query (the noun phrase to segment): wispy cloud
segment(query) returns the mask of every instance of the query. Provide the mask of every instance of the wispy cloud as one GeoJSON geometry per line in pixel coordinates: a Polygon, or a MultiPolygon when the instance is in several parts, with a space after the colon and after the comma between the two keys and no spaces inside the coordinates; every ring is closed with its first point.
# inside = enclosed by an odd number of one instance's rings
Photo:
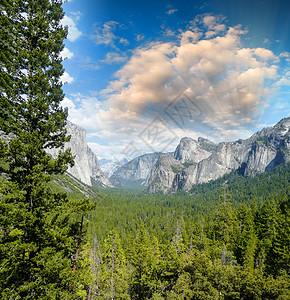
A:
{"type": "Polygon", "coordinates": [[[136,35],[136,41],[142,41],[140,40],[144,39],[145,36],[140,34],[136,35]]]}
{"type": "Polygon", "coordinates": [[[127,58],[126,54],[122,53],[114,52],[108,52],[105,59],[100,61],[101,62],[107,64],[111,64],[122,63],[126,61],[127,59],[127,58]]]}
{"type": "Polygon", "coordinates": [[[120,43],[124,45],[129,45],[129,41],[126,39],[121,37],[119,40],[119,44],[120,43]]]}
{"type": "Polygon", "coordinates": [[[282,58],[286,58],[284,59],[288,62],[290,62],[290,52],[285,51],[281,53],[280,56],[282,58]]]}
{"type": "Polygon", "coordinates": [[[115,48],[116,47],[116,43],[119,43],[124,45],[128,45],[129,41],[126,39],[117,35],[116,36],[116,31],[123,28],[123,25],[115,21],[108,21],[103,24],[104,25],[98,26],[96,26],[94,34],[91,36],[97,45],[103,45],[110,46],[115,48]]]}
{"type": "Polygon", "coordinates": [[[173,15],[176,11],[177,13],[178,9],[172,9],[174,8],[168,10],[167,9],[166,14],[171,15],[173,15]]]}
{"type": "Polygon", "coordinates": [[[281,79],[274,84],[277,86],[290,86],[290,71],[288,71],[284,74],[286,75],[283,75],[281,79]]]}

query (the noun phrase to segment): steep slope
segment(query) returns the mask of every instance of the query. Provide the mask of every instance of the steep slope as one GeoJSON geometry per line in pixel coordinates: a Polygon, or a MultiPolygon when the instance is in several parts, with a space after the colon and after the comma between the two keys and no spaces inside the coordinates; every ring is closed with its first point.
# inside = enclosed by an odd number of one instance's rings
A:
{"type": "Polygon", "coordinates": [[[158,159],[161,153],[149,153],[151,154],[146,154],[138,157],[127,163],[116,170],[110,178],[113,185],[118,186],[126,187],[141,186],[148,185],[148,180],[153,166],[158,159]]]}
{"type": "Polygon", "coordinates": [[[199,138],[198,142],[193,139],[186,137],[185,137],[181,139],[181,140],[174,153],[174,158],[182,163],[197,163],[202,160],[210,156],[212,152],[208,149],[210,148],[205,149],[205,144],[212,145],[214,150],[216,146],[214,143],[213,143],[205,139],[199,138]]]}
{"type": "Polygon", "coordinates": [[[195,170],[197,163],[209,157],[217,147],[214,143],[206,139],[200,137],[197,141],[188,137],[184,137],[186,138],[182,138],[174,153],[174,157],[165,156],[161,156],[153,168],[150,174],[149,183],[149,192],[152,193],[162,190],[166,193],[172,193],[179,189],[182,189],[186,182],[187,177],[186,176],[185,170],[195,170]]]}
{"type": "MultiPolygon", "coordinates": [[[[280,164],[284,164],[290,160],[290,118],[285,118],[273,127],[263,129],[252,136],[248,139],[244,140],[239,140],[234,142],[220,143],[210,156],[196,163],[188,164],[184,164],[185,167],[172,178],[171,184],[166,181],[164,183],[165,188],[162,188],[163,184],[163,178],[167,176],[160,177],[160,170],[165,171],[161,161],[157,164],[158,168],[153,168],[151,174],[149,181],[149,192],[155,192],[159,190],[166,192],[175,192],[178,188],[188,192],[193,185],[210,181],[219,177],[236,169],[245,176],[249,176],[269,170],[275,166],[280,164]]],[[[184,143],[185,139],[182,139],[176,150],[176,153],[186,153],[186,155],[176,155],[175,158],[180,161],[187,161],[196,162],[196,151],[197,147],[190,151],[187,151],[188,147],[188,143],[184,143]],[[193,158],[190,157],[192,152],[193,158]]],[[[169,167],[165,164],[167,169],[169,167]]]]}
{"type": "Polygon", "coordinates": [[[171,193],[178,189],[179,189],[179,183],[182,182],[181,173],[184,168],[185,168],[183,164],[179,161],[168,155],[161,154],[159,158],[156,163],[152,168],[151,175],[149,179],[148,190],[150,193],[154,193],[160,191],[167,193],[171,193]]]}
{"type": "MultiPolygon", "coordinates": [[[[70,147],[72,152],[75,157],[75,164],[73,167],[69,167],[67,171],[69,173],[87,185],[91,185],[91,178],[99,182],[104,185],[108,186],[112,186],[112,185],[101,169],[99,165],[97,156],[93,152],[87,145],[86,130],[68,121],[67,126],[67,131],[71,138],[67,144],[66,142],[65,149],[70,147]]],[[[57,154],[55,150],[48,151],[53,155],[57,154]]]]}

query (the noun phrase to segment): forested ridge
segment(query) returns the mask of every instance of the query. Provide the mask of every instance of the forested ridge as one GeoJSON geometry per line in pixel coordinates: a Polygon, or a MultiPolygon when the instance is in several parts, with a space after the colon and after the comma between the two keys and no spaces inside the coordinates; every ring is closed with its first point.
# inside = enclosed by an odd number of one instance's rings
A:
{"type": "Polygon", "coordinates": [[[289,230],[290,212],[289,208],[290,178],[290,164],[281,166],[252,178],[246,178],[234,172],[215,181],[197,186],[189,193],[180,192],[174,195],[148,195],[140,193],[112,193],[99,202],[94,213],[90,217],[90,231],[92,242],[92,258],[94,281],[92,292],[96,299],[289,299],[290,276],[290,239],[289,230]]]}

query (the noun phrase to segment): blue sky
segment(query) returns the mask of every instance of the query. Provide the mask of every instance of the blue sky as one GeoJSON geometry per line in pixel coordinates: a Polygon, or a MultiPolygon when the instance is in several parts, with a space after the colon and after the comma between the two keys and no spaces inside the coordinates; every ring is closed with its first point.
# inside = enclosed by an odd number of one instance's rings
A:
{"type": "Polygon", "coordinates": [[[69,32],[63,53],[65,72],[63,77],[65,97],[62,105],[69,108],[69,119],[87,130],[89,145],[100,158],[118,158],[123,155],[130,157],[153,151],[173,151],[181,137],[188,136],[196,139],[200,136],[208,138],[216,142],[246,138],[261,128],[274,124],[290,114],[290,33],[290,4],[288,0],[278,1],[266,0],[250,1],[246,0],[170,1],[70,0],[64,4],[65,16],[62,23],[68,26],[69,32]]]}

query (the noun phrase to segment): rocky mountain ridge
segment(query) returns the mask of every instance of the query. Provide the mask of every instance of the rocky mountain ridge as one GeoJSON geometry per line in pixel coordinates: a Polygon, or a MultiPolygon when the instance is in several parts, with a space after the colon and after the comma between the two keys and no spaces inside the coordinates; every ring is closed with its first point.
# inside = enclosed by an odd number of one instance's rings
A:
{"type": "Polygon", "coordinates": [[[153,193],[161,190],[166,193],[173,193],[180,189],[181,190],[188,191],[192,189],[193,185],[210,181],[216,179],[233,170],[237,170],[245,176],[251,176],[268,170],[279,164],[290,161],[290,119],[289,117],[282,120],[273,127],[266,128],[256,133],[246,140],[240,140],[232,142],[222,142],[218,144],[216,148],[211,144],[212,153],[208,153],[210,149],[201,149],[198,145],[203,139],[199,141],[195,141],[189,138],[183,138],[177,147],[175,153],[174,158],[166,156],[161,156],[152,169],[149,180],[148,192],[153,193]]]}

